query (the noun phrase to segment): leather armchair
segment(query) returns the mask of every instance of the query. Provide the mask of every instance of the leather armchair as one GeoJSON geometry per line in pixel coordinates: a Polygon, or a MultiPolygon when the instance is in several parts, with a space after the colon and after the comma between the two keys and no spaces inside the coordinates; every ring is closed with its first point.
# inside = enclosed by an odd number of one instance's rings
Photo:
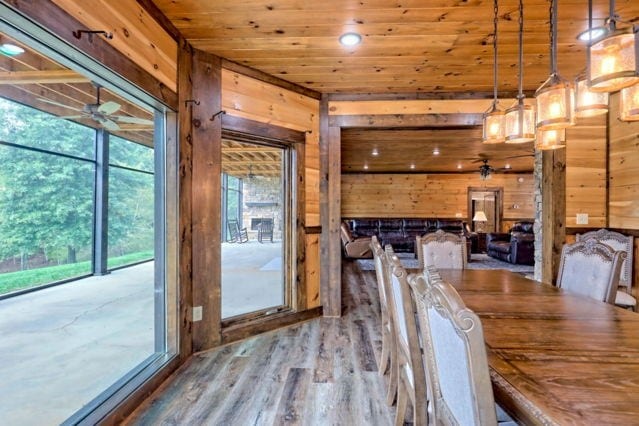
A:
{"type": "Polygon", "coordinates": [[[487,252],[489,256],[515,264],[519,264],[534,265],[534,243],[533,222],[516,222],[509,233],[490,233],[486,235],[487,245],[487,252]]]}
{"type": "Polygon", "coordinates": [[[371,241],[371,237],[366,236],[362,237],[354,237],[350,230],[349,226],[345,223],[342,223],[340,227],[340,234],[345,256],[351,258],[371,258],[373,257],[370,245],[371,241]]]}

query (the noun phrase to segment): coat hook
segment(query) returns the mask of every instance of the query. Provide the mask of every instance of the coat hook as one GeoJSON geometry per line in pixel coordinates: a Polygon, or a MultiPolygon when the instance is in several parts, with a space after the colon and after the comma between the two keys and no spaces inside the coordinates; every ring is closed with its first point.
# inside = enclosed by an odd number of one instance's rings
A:
{"type": "Polygon", "coordinates": [[[210,119],[210,121],[214,121],[217,116],[226,114],[226,111],[224,110],[222,110],[218,112],[213,115],[210,119]]]}
{"type": "Polygon", "coordinates": [[[196,105],[200,105],[200,101],[192,99],[189,99],[184,101],[185,108],[189,106],[187,105],[190,103],[192,103],[196,105]]]}
{"type": "Polygon", "coordinates": [[[306,130],[305,133],[307,134],[311,134],[314,132],[311,130],[306,130]]]}
{"type": "Polygon", "coordinates": [[[111,39],[113,38],[113,34],[109,32],[101,30],[100,31],[80,30],[75,30],[77,31],[72,31],[73,36],[78,39],[81,39],[82,35],[83,34],[87,34],[90,42],[92,42],[93,38],[93,34],[102,34],[107,39],[111,39]]]}

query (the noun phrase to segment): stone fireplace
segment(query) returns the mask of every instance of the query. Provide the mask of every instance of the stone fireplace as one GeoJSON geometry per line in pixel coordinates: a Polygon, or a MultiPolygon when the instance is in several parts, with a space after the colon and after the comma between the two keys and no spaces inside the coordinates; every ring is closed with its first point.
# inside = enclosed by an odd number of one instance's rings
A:
{"type": "Polygon", "coordinates": [[[256,240],[260,223],[269,221],[273,223],[273,234],[274,240],[282,240],[282,235],[283,205],[282,198],[281,181],[279,177],[269,177],[262,176],[249,179],[245,179],[243,183],[243,224],[247,228],[250,240],[256,240]]]}

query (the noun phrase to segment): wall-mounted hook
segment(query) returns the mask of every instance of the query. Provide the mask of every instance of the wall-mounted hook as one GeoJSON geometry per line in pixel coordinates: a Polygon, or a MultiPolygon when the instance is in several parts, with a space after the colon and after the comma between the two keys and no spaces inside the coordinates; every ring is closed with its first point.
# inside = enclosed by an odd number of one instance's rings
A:
{"type": "Polygon", "coordinates": [[[226,114],[226,111],[224,110],[222,110],[218,112],[213,115],[210,119],[210,121],[214,121],[217,116],[226,114]]]}
{"type": "Polygon", "coordinates": [[[184,101],[185,108],[188,107],[188,104],[193,103],[191,104],[200,105],[200,101],[192,99],[189,99],[184,101]]]}
{"type": "Polygon", "coordinates": [[[107,39],[111,39],[113,38],[113,34],[109,32],[101,30],[100,31],[82,30],[75,30],[77,31],[72,31],[73,36],[78,39],[81,39],[82,35],[83,34],[87,34],[90,42],[94,41],[93,40],[93,35],[96,34],[102,34],[107,39]]]}
{"type": "Polygon", "coordinates": [[[311,134],[314,132],[311,130],[306,130],[305,133],[307,134],[311,134]]]}

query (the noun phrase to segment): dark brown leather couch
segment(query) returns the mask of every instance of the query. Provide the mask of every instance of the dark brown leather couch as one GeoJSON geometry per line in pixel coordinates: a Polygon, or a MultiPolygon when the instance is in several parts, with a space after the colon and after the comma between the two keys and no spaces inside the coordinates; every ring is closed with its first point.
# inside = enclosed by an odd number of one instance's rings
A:
{"type": "Polygon", "coordinates": [[[486,235],[487,247],[487,254],[492,257],[503,260],[510,263],[517,264],[534,265],[534,241],[533,222],[516,222],[508,233],[490,233],[486,235]]]}
{"type": "MultiPolygon", "coordinates": [[[[470,242],[471,235],[465,222],[461,220],[420,218],[396,219],[387,219],[365,218],[363,219],[345,219],[343,222],[347,227],[350,232],[350,236],[353,240],[364,237],[369,237],[376,235],[383,246],[391,243],[395,252],[406,252],[415,253],[415,247],[416,237],[441,229],[445,231],[465,236],[470,242]]],[[[467,252],[470,253],[470,246],[467,252]]]]}

